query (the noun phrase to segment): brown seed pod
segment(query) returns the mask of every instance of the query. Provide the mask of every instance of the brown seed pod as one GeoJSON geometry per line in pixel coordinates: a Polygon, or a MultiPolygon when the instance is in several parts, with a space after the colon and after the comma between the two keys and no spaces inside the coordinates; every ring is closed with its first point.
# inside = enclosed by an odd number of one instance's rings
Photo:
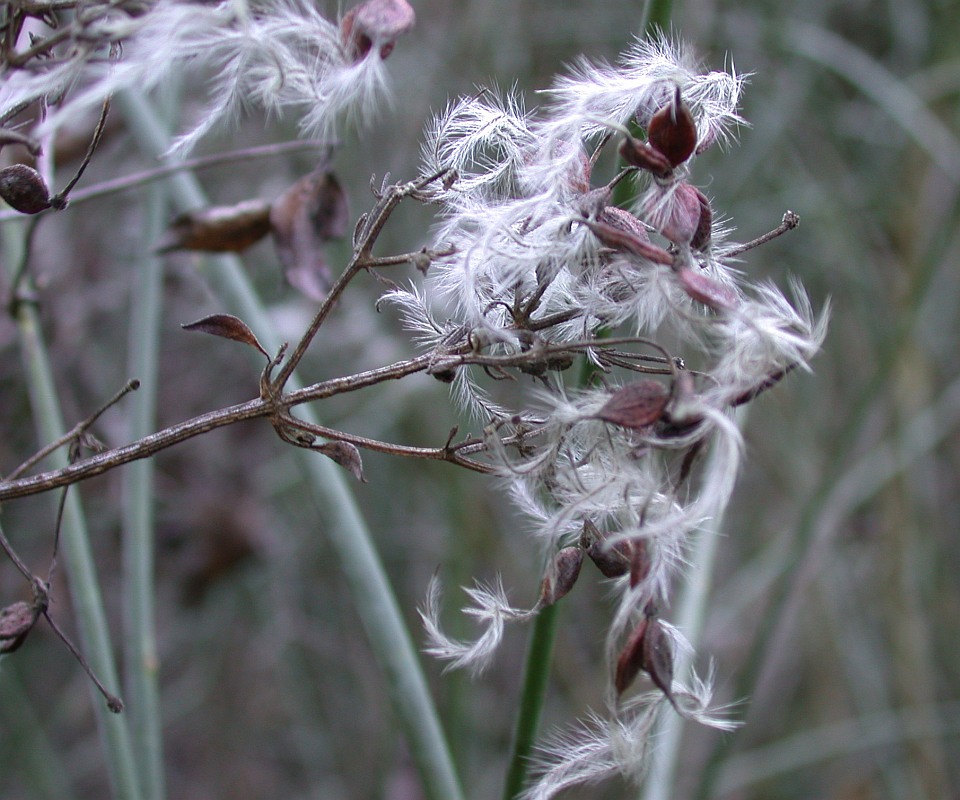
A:
{"type": "Polygon", "coordinates": [[[540,599],[539,603],[543,606],[551,605],[566,595],[573,587],[579,575],[584,555],[583,549],[577,546],[569,546],[561,549],[556,553],[541,582],[540,599]]]}
{"type": "Polygon", "coordinates": [[[672,166],[668,158],[650,145],[628,135],[621,143],[618,152],[625,162],[631,165],[649,171],[658,178],[667,178],[672,172],[672,166]]]}
{"type": "Polygon", "coordinates": [[[692,244],[695,239],[703,240],[704,236],[700,229],[703,216],[703,207],[699,190],[689,183],[682,182],[669,187],[655,186],[653,191],[645,197],[644,208],[648,221],[668,240],[679,245],[692,244]]]}
{"type": "Polygon", "coordinates": [[[14,164],[0,170],[0,197],[10,205],[15,210],[25,214],[36,214],[51,207],[49,190],[42,176],[34,169],[24,164],[14,164]]]}
{"type": "Polygon", "coordinates": [[[364,59],[375,45],[379,45],[379,55],[381,59],[387,58],[392,51],[398,37],[412,28],[415,20],[414,9],[404,0],[367,0],[348,12],[344,17],[340,25],[341,37],[354,63],[364,59]]]}
{"type": "Polygon", "coordinates": [[[626,385],[611,395],[609,399],[595,416],[603,421],[635,430],[641,430],[657,422],[662,416],[670,398],[670,392],[662,383],[651,379],[645,379],[626,385]]]}
{"type": "Polygon", "coordinates": [[[697,143],[697,130],[694,118],[682,98],[678,86],[671,101],[655,113],[651,119],[647,132],[649,144],[667,159],[672,167],[676,167],[684,162],[692,155],[697,143]]]}
{"type": "Polygon", "coordinates": [[[700,190],[695,188],[696,193],[700,204],[700,214],[698,224],[695,232],[690,242],[691,246],[694,250],[703,251],[709,246],[712,238],[712,230],[713,214],[709,199],[700,190]]]}

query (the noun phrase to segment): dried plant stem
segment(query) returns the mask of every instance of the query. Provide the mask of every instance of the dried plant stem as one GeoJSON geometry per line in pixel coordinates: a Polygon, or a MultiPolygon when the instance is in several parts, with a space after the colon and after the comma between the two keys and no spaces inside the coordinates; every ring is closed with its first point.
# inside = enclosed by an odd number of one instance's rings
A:
{"type": "MultiPolygon", "coordinates": [[[[77,492],[71,492],[66,499],[63,522],[62,547],[70,575],[70,587],[77,612],[77,621],[83,647],[92,669],[107,686],[118,686],[118,679],[84,514],[77,492]]],[[[65,428],[57,397],[57,392],[40,327],[37,310],[32,304],[21,303],[16,306],[15,317],[18,325],[33,409],[41,441],[58,440],[65,428]]],[[[125,716],[110,713],[97,693],[94,706],[107,754],[106,760],[114,797],[137,800],[141,797],[139,779],[133,753],[131,737],[125,716]]],[[[66,465],[68,455],[61,450],[50,454],[55,463],[66,465]]],[[[8,264],[17,264],[20,258],[8,258],[8,264]]]]}
{"type": "MultiPolygon", "coordinates": [[[[209,155],[173,163],[126,175],[72,192],[69,199],[71,207],[87,201],[138,188],[180,172],[211,168],[231,163],[248,161],[253,159],[274,157],[304,150],[324,150],[329,148],[329,142],[317,140],[295,140],[280,143],[258,146],[209,155]]],[[[22,213],[15,211],[1,211],[0,222],[22,218],[22,213]]],[[[149,242],[152,247],[156,242],[149,242]]]]}
{"type": "MultiPolygon", "coordinates": [[[[368,530],[339,467],[332,462],[302,449],[299,456],[311,490],[324,514],[324,531],[337,553],[358,612],[387,682],[390,699],[420,774],[426,795],[433,800],[460,800],[464,797],[443,732],[408,630],[368,530]]],[[[279,350],[280,342],[270,320],[237,258],[225,256],[216,259],[213,277],[221,294],[252,326],[270,352],[279,350]]],[[[172,143],[152,108],[140,94],[124,93],[118,100],[142,147],[152,155],[165,151],[172,143]]],[[[194,177],[182,173],[171,180],[171,197],[181,210],[203,206],[207,202],[194,177]]],[[[302,413],[307,422],[319,423],[308,407],[302,413]]]]}
{"type": "MultiPolygon", "coordinates": [[[[292,390],[278,399],[258,398],[203,414],[146,436],[132,443],[98,453],[61,468],[24,478],[0,481],[0,502],[41,493],[88,479],[134,461],[152,456],[172,446],[221,427],[252,419],[275,416],[279,411],[426,371],[476,365],[495,368],[530,364],[545,355],[621,343],[636,343],[646,341],[631,337],[622,339],[592,340],[565,343],[561,348],[545,348],[541,351],[500,356],[466,352],[439,357],[431,353],[408,360],[292,390]]],[[[324,428],[308,419],[309,409],[303,409],[301,416],[307,425],[316,425],[319,434],[384,451],[390,448],[399,455],[460,463],[465,455],[478,451],[477,441],[439,448],[420,448],[392,445],[324,428]]],[[[270,331],[269,320],[263,315],[260,325],[253,324],[262,331],[270,331]]],[[[471,462],[463,465],[475,470],[477,465],[471,462]]],[[[248,319],[255,319],[250,313],[244,313],[248,319]]]]}

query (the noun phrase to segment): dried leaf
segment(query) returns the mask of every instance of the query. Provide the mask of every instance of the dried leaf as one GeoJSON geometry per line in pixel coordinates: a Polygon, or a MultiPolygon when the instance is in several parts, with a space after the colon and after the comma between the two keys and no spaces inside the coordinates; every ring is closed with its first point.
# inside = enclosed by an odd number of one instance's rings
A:
{"type": "Polygon", "coordinates": [[[15,210],[25,214],[36,214],[51,207],[49,191],[45,181],[37,171],[24,164],[14,164],[0,169],[0,196],[5,201],[15,210]]]}
{"type": "Polygon", "coordinates": [[[367,0],[348,12],[344,17],[340,26],[342,40],[352,59],[355,63],[363,59],[376,45],[381,59],[387,58],[391,53],[397,38],[411,28],[416,20],[413,8],[404,0],[367,0]]]}
{"type": "Polygon", "coordinates": [[[191,323],[181,325],[182,329],[190,331],[197,331],[247,344],[255,348],[269,359],[269,355],[247,324],[237,317],[227,314],[214,314],[191,323]]]}
{"type": "Polygon", "coordinates": [[[324,242],[345,236],[349,221],[349,210],[345,194],[333,173],[321,168],[300,179],[290,187],[273,203],[269,217],[270,228],[285,277],[290,284],[314,299],[323,299],[332,282],[323,247],[324,242]]]}
{"type": "Polygon", "coordinates": [[[614,684],[617,694],[621,694],[631,685],[641,668],[644,668],[644,657],[645,643],[649,620],[645,616],[636,626],[625,644],[618,658],[615,670],[614,684]]]}
{"type": "Polygon", "coordinates": [[[561,549],[556,553],[541,583],[540,598],[540,606],[551,605],[565,596],[574,586],[578,578],[582,564],[584,552],[579,546],[569,546],[561,549]]]}
{"type": "Polygon", "coordinates": [[[346,442],[334,441],[313,448],[324,455],[325,455],[352,474],[359,481],[365,483],[366,479],[363,473],[362,460],[358,448],[352,444],[346,442]]]}
{"type": "Polygon", "coordinates": [[[670,398],[670,391],[660,382],[650,379],[646,379],[629,384],[616,391],[595,416],[607,422],[635,430],[646,428],[660,419],[670,398]]]}
{"type": "Polygon", "coordinates": [[[239,252],[251,246],[264,237],[270,231],[270,205],[263,200],[255,199],[242,202],[234,206],[212,207],[185,213],[174,219],[157,245],[156,252],[163,253],[179,250],[210,252],[239,252]]]}
{"type": "Polygon", "coordinates": [[[687,160],[693,152],[697,143],[697,130],[695,120],[681,97],[680,90],[678,86],[671,101],[654,114],[648,126],[647,133],[649,144],[667,159],[671,166],[675,168],[687,160]]]}
{"type": "Polygon", "coordinates": [[[730,311],[736,308],[738,304],[738,298],[735,292],[702,272],[689,268],[682,268],[676,273],[681,286],[688,296],[716,311],[730,311]]]}

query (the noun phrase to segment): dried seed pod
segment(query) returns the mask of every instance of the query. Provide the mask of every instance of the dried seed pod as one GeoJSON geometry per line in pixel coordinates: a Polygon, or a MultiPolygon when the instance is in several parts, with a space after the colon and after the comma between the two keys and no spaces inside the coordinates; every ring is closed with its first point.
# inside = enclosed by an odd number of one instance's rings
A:
{"type": "Polygon", "coordinates": [[[628,135],[621,143],[618,149],[620,156],[628,164],[650,172],[655,176],[661,178],[668,178],[673,168],[668,158],[650,145],[628,135]]]}
{"type": "Polygon", "coordinates": [[[51,207],[49,190],[42,176],[34,169],[24,164],[14,164],[0,170],[0,197],[10,205],[16,211],[26,214],[36,214],[51,207]]]}
{"type": "Polygon", "coordinates": [[[651,147],[664,156],[671,166],[675,168],[684,162],[692,155],[697,143],[697,130],[695,120],[681,97],[680,87],[677,87],[674,96],[669,103],[656,112],[651,119],[647,131],[648,140],[651,147]]]}
{"type": "Polygon", "coordinates": [[[644,581],[650,574],[652,563],[649,553],[647,540],[642,539],[636,539],[629,542],[630,558],[630,587],[634,588],[644,581]]]}
{"type": "Polygon", "coordinates": [[[668,266],[673,265],[673,257],[664,249],[650,242],[645,230],[639,234],[618,225],[616,226],[598,218],[598,220],[583,219],[582,223],[586,225],[603,245],[616,251],[629,253],[643,259],[668,266]]]}
{"type": "Polygon", "coordinates": [[[243,343],[255,348],[269,359],[269,355],[248,325],[242,320],[235,316],[228,314],[213,314],[191,323],[181,325],[182,329],[189,331],[197,331],[243,343]]]}
{"type": "Polygon", "coordinates": [[[378,46],[380,59],[386,59],[390,54],[398,37],[412,28],[415,21],[415,12],[406,0],[368,0],[347,12],[340,25],[341,37],[354,64],[367,56],[374,46],[378,46]]]}
{"type": "Polygon", "coordinates": [[[604,421],[634,430],[641,430],[657,422],[661,417],[670,398],[670,392],[662,383],[651,379],[645,379],[626,385],[614,393],[594,417],[604,421]]]}
{"type": "Polygon", "coordinates": [[[670,702],[675,705],[672,690],[674,667],[672,644],[664,626],[658,619],[652,617],[647,620],[647,624],[642,643],[642,667],[649,675],[654,684],[659,688],[670,702]]]}
{"type": "Polygon", "coordinates": [[[22,601],[12,604],[0,610],[0,654],[15,652],[23,643],[35,624],[41,612],[40,604],[22,601]]]}
{"type": "Polygon", "coordinates": [[[592,522],[585,520],[580,541],[581,548],[594,563],[603,575],[608,578],[616,578],[628,573],[631,566],[631,559],[629,547],[629,542],[624,541],[612,546],[604,546],[604,536],[592,522]]]}
{"type": "Polygon", "coordinates": [[[625,644],[618,658],[615,670],[614,684],[617,694],[621,694],[632,684],[638,673],[644,666],[645,643],[649,620],[646,616],[636,626],[625,644]]]}
{"type": "Polygon", "coordinates": [[[702,240],[701,222],[704,212],[700,199],[702,195],[697,188],[685,182],[669,186],[654,186],[651,192],[647,194],[644,203],[644,212],[651,225],[668,240],[679,245],[692,244],[698,233],[702,240]]]}
{"type": "Polygon", "coordinates": [[[363,483],[367,482],[363,472],[362,459],[359,449],[351,443],[339,441],[333,441],[312,448],[323,454],[348,471],[359,481],[363,483]]]}
{"type": "Polygon", "coordinates": [[[703,304],[716,311],[729,311],[735,309],[739,302],[735,291],[700,271],[685,267],[676,271],[677,277],[682,288],[690,298],[703,304]]]}
{"type": "Polygon", "coordinates": [[[638,217],[625,209],[616,206],[608,205],[602,209],[597,216],[597,220],[619,230],[630,234],[641,242],[650,243],[649,235],[646,227],[638,217]]]}
{"type": "Polygon", "coordinates": [[[569,546],[561,549],[556,553],[541,583],[539,606],[551,605],[566,595],[573,587],[579,575],[583,560],[584,553],[583,549],[577,546],[569,546]]]}
{"type": "Polygon", "coordinates": [[[712,238],[712,230],[713,214],[709,199],[698,189],[694,188],[700,204],[700,214],[697,227],[690,242],[691,247],[695,250],[702,251],[708,247],[712,238]]]}

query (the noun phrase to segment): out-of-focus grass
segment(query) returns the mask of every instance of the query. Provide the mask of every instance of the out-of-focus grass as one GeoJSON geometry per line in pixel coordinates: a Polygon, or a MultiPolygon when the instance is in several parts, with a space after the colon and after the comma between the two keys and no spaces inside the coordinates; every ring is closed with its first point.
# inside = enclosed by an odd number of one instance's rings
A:
{"type": "MultiPolygon", "coordinates": [[[[716,659],[720,687],[746,725],[727,735],[685,726],[674,798],[951,797],[960,791],[956,759],[960,673],[955,631],[960,612],[960,521],[958,313],[960,290],[957,161],[960,18],[954,3],[694,3],[674,6],[675,28],[715,67],[729,55],[750,78],[740,142],[698,162],[694,176],[747,239],[774,226],[788,207],[802,215],[801,228],[745,258],[743,270],[779,282],[798,275],[816,302],[833,299],[831,332],[811,375],[796,374],[753,404],[746,429],[748,462],[725,525],[699,655],[716,659]]],[[[385,698],[384,686],[294,460],[264,425],[244,425],[157,457],[157,626],[167,786],[170,797],[416,797],[415,780],[385,698]]],[[[450,96],[484,82],[540,88],[575,54],[612,58],[626,45],[632,21],[621,3],[478,2],[449,3],[418,2],[418,26],[390,58],[397,100],[363,141],[347,142],[334,164],[357,213],[369,206],[369,173],[412,176],[422,122],[450,96]]],[[[412,464],[369,455],[359,496],[411,628],[428,578],[439,565],[448,584],[501,574],[518,604],[535,597],[540,557],[489,481],[435,464],[412,464]]],[[[80,418],[128,377],[122,345],[144,211],[135,195],[78,208],[43,223],[35,267],[45,283],[42,313],[68,418],[80,418]]],[[[21,798],[33,784],[12,734],[35,724],[57,754],[78,797],[101,795],[106,781],[83,678],[49,635],[36,634],[1,670],[17,674],[33,709],[0,705],[0,797],[21,798]]],[[[221,309],[200,280],[190,257],[166,261],[157,411],[160,425],[254,394],[256,377],[242,351],[180,332],[179,324],[221,309]]],[[[491,671],[475,682],[427,666],[471,798],[499,796],[523,657],[524,633],[512,632],[491,671]]],[[[566,722],[601,702],[604,588],[588,570],[562,606],[545,722],[566,722]]],[[[325,418],[352,431],[415,443],[440,443],[455,422],[442,386],[423,376],[320,408],[325,418]]],[[[322,377],[412,353],[392,315],[373,311],[370,281],[334,318],[303,370],[322,377]]],[[[113,631],[120,631],[119,475],[82,488],[113,631]]],[[[205,188],[219,202],[274,196],[312,164],[300,157],[204,172],[205,188]]],[[[8,321],[0,322],[1,455],[8,468],[27,452],[22,377],[8,321]]],[[[257,247],[244,260],[284,335],[293,338],[310,307],[282,288],[269,247],[257,247]]],[[[43,565],[52,523],[47,502],[33,499],[4,507],[4,528],[33,565],[43,565]]],[[[429,212],[411,205],[400,209],[383,240],[384,252],[423,245],[429,212]]],[[[145,166],[127,138],[108,139],[86,182],[145,166]]],[[[264,135],[257,119],[209,147],[255,142],[264,135]]],[[[107,417],[98,434],[114,443],[126,438],[126,425],[107,417]]],[[[3,569],[0,584],[5,599],[22,588],[15,574],[3,569]]],[[[577,793],[579,797],[623,797],[622,785],[577,793]]],[[[55,614],[68,619],[67,592],[57,586],[55,614]]]]}

